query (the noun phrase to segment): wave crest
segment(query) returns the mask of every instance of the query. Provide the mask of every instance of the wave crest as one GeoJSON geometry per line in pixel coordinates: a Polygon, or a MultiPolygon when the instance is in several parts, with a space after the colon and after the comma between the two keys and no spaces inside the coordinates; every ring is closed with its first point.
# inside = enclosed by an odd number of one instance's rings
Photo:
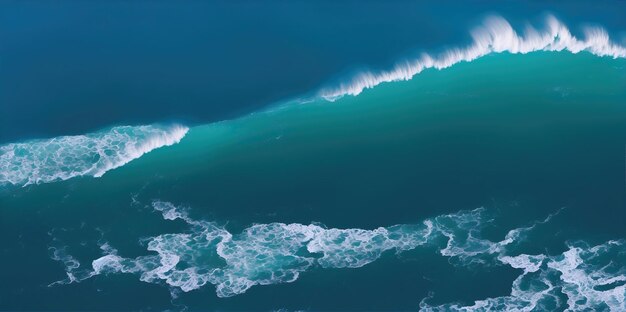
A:
{"type": "Polygon", "coordinates": [[[505,52],[524,54],[535,51],[567,51],[574,53],[586,51],[598,56],[607,56],[615,58],[626,58],[626,47],[612,42],[604,29],[597,27],[586,27],[583,32],[585,37],[581,39],[572,35],[567,26],[551,15],[546,18],[546,27],[541,30],[528,26],[523,35],[518,34],[504,18],[497,16],[488,17],[482,25],[471,32],[473,43],[465,48],[453,48],[437,56],[423,54],[421,58],[410,61],[399,63],[391,70],[374,73],[370,72],[364,72],[357,75],[347,82],[335,87],[322,89],[317,95],[327,100],[333,101],[345,95],[358,95],[365,89],[373,88],[381,83],[408,80],[428,68],[443,69],[461,62],[469,62],[488,54],[505,52]]]}

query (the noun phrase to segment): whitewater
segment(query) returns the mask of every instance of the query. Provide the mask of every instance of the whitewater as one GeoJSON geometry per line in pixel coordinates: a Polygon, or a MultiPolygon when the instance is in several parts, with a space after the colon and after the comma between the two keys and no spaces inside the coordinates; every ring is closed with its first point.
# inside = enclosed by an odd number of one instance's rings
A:
{"type": "Polygon", "coordinates": [[[488,311],[492,310],[523,311],[562,309],[569,311],[608,309],[615,311],[626,309],[626,268],[623,263],[626,247],[624,240],[612,240],[595,246],[579,240],[567,244],[567,251],[556,255],[515,253],[513,248],[527,243],[527,237],[536,227],[546,224],[559,215],[559,210],[529,225],[509,230],[502,240],[496,241],[484,238],[483,232],[493,220],[494,214],[482,208],[437,216],[416,224],[404,224],[370,230],[328,228],[318,224],[291,224],[277,223],[252,225],[239,234],[234,234],[215,223],[191,218],[186,209],[168,202],[156,201],[151,205],[166,221],[182,220],[189,226],[188,232],[159,235],[148,239],[146,250],[154,254],[132,258],[125,258],[107,242],[102,241],[100,246],[103,256],[92,261],[91,268],[85,268],[61,245],[51,247],[52,259],[62,262],[68,278],[51,283],[48,287],[81,282],[98,275],[122,273],[138,275],[141,281],[168,285],[174,298],[178,291],[189,292],[213,283],[218,297],[230,297],[242,294],[253,286],[295,282],[303,272],[316,268],[353,269],[367,265],[391,251],[397,255],[419,248],[437,250],[441,256],[449,258],[454,265],[467,266],[506,266],[521,270],[521,274],[512,282],[510,295],[479,300],[469,305],[454,303],[439,305],[429,305],[430,296],[418,303],[420,311],[488,311]],[[218,256],[223,262],[206,260],[218,256]]]}
{"type": "Polygon", "coordinates": [[[165,220],[183,220],[189,227],[189,233],[164,234],[151,238],[147,245],[147,251],[157,252],[156,256],[142,256],[134,259],[121,257],[115,249],[105,242],[101,242],[101,249],[106,255],[92,261],[92,270],[80,270],[80,264],[71,255],[65,254],[62,246],[53,247],[52,259],[64,263],[68,278],[50,285],[78,282],[97,275],[112,273],[136,273],[144,283],[164,281],[169,285],[186,292],[197,289],[208,283],[216,285],[217,297],[229,297],[242,294],[255,285],[266,285],[296,281],[301,273],[317,266],[324,268],[358,268],[377,260],[387,251],[404,252],[423,246],[432,245],[436,246],[443,241],[448,241],[440,251],[443,256],[454,257],[467,264],[476,261],[482,255],[502,253],[507,245],[515,243],[538,224],[548,222],[553,216],[525,227],[511,230],[501,242],[494,242],[481,238],[481,231],[488,222],[490,214],[483,208],[435,217],[418,224],[404,224],[370,230],[326,228],[322,225],[287,224],[281,223],[255,224],[238,234],[233,234],[216,223],[191,218],[186,209],[168,202],[156,201],[151,204],[155,212],[160,212],[165,220]],[[202,260],[212,254],[218,256],[227,262],[224,266],[202,260]],[[177,268],[181,265],[186,269],[177,268]]]}
{"type": "Polygon", "coordinates": [[[20,143],[13,143],[0,146],[0,185],[7,184],[22,186],[66,180],[74,177],[85,176],[100,177],[108,171],[119,167],[155,149],[179,143],[189,129],[181,125],[166,126],[148,125],[146,126],[121,126],[98,132],[83,135],[58,137],[45,140],[37,140],[20,143]]]}

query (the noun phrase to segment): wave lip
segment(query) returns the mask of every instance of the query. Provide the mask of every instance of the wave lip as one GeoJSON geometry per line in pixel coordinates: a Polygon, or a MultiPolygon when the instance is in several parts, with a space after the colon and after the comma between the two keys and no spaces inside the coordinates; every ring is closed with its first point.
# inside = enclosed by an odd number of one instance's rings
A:
{"type": "Polygon", "coordinates": [[[598,56],[606,56],[616,58],[626,58],[626,47],[612,42],[606,30],[598,27],[588,27],[583,30],[585,37],[581,39],[573,36],[567,26],[551,15],[546,18],[546,26],[542,31],[529,26],[523,35],[518,34],[504,18],[497,16],[488,17],[483,24],[472,32],[473,43],[465,48],[453,48],[437,56],[424,54],[421,58],[397,64],[393,69],[379,72],[364,72],[359,74],[346,83],[342,83],[337,87],[322,89],[317,95],[327,100],[333,101],[346,95],[358,95],[365,89],[373,88],[381,83],[408,80],[428,68],[443,69],[461,62],[469,62],[489,54],[507,52],[517,54],[524,54],[536,51],[567,51],[574,53],[586,51],[598,56]]]}
{"type": "Polygon", "coordinates": [[[22,186],[33,184],[48,183],[83,176],[100,177],[110,170],[120,167],[133,160],[155,149],[176,144],[185,136],[189,129],[180,125],[166,126],[145,125],[141,126],[121,126],[98,132],[82,135],[57,137],[43,140],[37,140],[20,143],[12,143],[0,146],[0,185],[7,184],[22,186]]]}

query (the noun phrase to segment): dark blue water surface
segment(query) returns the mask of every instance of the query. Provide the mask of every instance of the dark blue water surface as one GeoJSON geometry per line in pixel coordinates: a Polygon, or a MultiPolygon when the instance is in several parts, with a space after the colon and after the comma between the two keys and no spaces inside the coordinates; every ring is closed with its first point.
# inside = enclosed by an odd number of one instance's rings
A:
{"type": "Polygon", "coordinates": [[[445,312],[455,305],[490,304],[494,311],[536,306],[536,310],[626,310],[626,225],[624,163],[626,129],[626,1],[262,1],[0,1],[0,310],[221,310],[402,311],[440,305],[445,312]],[[553,14],[579,37],[584,26],[601,25],[620,48],[617,59],[590,53],[550,52],[492,54],[442,70],[426,69],[410,81],[388,83],[336,100],[287,101],[345,81],[361,70],[379,71],[424,52],[435,53],[471,43],[470,31],[491,14],[499,14],[520,31],[529,23],[541,30],[546,14],[553,14]],[[87,135],[19,143],[31,138],[91,133],[87,135]],[[518,294],[538,294],[529,300],[518,294]]]}
{"type": "Polygon", "coordinates": [[[133,124],[175,120],[201,123],[234,117],[257,109],[277,100],[310,92],[364,67],[388,67],[396,61],[425,50],[432,51],[470,41],[468,31],[487,14],[499,13],[515,25],[541,20],[542,14],[550,11],[572,26],[588,23],[604,25],[618,41],[624,38],[626,1],[605,1],[601,3],[582,1],[555,2],[531,1],[266,1],[56,1],[1,1],[0,6],[0,142],[16,141],[28,138],[82,133],[114,124],[133,124]]]}

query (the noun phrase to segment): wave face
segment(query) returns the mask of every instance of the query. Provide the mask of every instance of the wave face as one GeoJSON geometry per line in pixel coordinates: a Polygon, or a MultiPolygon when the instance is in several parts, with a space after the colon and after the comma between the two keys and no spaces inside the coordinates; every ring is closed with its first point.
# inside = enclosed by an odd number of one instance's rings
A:
{"type": "Polygon", "coordinates": [[[486,19],[482,25],[471,32],[473,43],[465,48],[453,48],[437,56],[424,54],[418,59],[399,63],[391,70],[379,72],[364,72],[357,75],[347,82],[331,88],[322,89],[317,95],[331,102],[345,95],[358,95],[365,89],[372,88],[382,83],[388,82],[408,80],[428,68],[443,69],[461,62],[469,62],[492,53],[500,53],[504,52],[525,54],[536,51],[567,51],[574,53],[586,51],[598,56],[605,56],[615,58],[626,58],[626,47],[612,42],[605,29],[597,27],[588,27],[583,29],[585,37],[581,39],[573,36],[567,26],[553,16],[547,16],[545,29],[539,29],[529,26],[521,36],[503,17],[493,16],[486,19]]]}
{"type": "Polygon", "coordinates": [[[115,127],[108,130],[84,135],[70,136],[63,136],[45,140],[37,140],[21,143],[13,143],[0,146],[0,185],[5,184],[24,186],[31,184],[47,183],[82,176],[100,177],[108,171],[121,166],[157,148],[178,143],[187,134],[188,128],[177,125],[168,127],[151,125],[143,126],[125,126],[115,127]]]}
{"type": "Polygon", "coordinates": [[[64,262],[68,278],[50,285],[78,282],[96,275],[114,273],[133,273],[140,276],[140,280],[153,283],[164,282],[170,286],[186,292],[199,288],[209,283],[215,285],[217,297],[229,297],[244,293],[253,286],[292,282],[299,278],[299,274],[313,267],[330,268],[358,268],[377,260],[386,251],[404,252],[422,246],[439,246],[441,255],[459,260],[463,263],[485,263],[490,255],[503,253],[504,247],[515,242],[535,225],[510,231],[502,241],[494,242],[480,237],[481,230],[491,219],[484,208],[435,217],[421,223],[381,227],[373,230],[325,228],[319,225],[287,224],[281,223],[255,224],[238,234],[233,234],[212,222],[200,221],[190,218],[185,210],[167,202],[155,201],[152,208],[161,213],[166,220],[184,220],[191,229],[186,233],[160,235],[147,240],[147,250],[157,254],[130,258],[121,257],[116,250],[104,243],[101,248],[106,254],[92,262],[92,269],[79,269],[80,265],[69,255],[59,256],[61,248],[55,248],[52,258],[64,262]]]}

